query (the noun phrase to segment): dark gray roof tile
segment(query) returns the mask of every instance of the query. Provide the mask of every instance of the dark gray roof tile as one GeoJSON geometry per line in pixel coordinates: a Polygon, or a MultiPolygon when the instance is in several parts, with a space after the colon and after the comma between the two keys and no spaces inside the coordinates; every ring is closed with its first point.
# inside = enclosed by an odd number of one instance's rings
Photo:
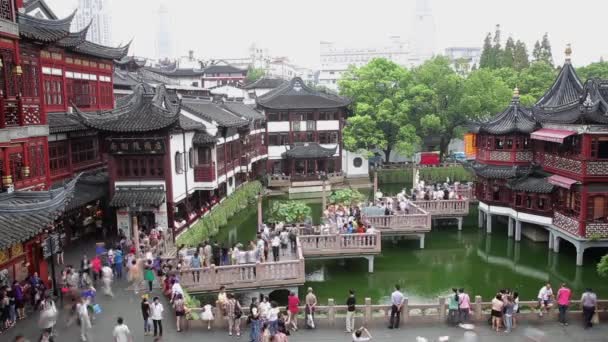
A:
{"type": "Polygon", "coordinates": [[[220,103],[216,103],[206,99],[182,98],[182,105],[183,109],[194,115],[195,115],[207,121],[214,121],[219,125],[225,127],[238,127],[247,125],[250,122],[236,115],[222,106],[220,103]]]}
{"type": "Polygon", "coordinates": [[[337,147],[331,148],[323,148],[320,144],[316,143],[306,143],[300,144],[293,145],[290,149],[283,153],[286,158],[300,159],[317,158],[325,158],[332,157],[336,153],[337,147]]]}
{"type": "Polygon", "coordinates": [[[349,99],[335,95],[321,92],[308,87],[301,78],[297,77],[287,84],[272,90],[257,99],[257,103],[264,107],[272,109],[287,109],[338,108],[348,106],[351,102],[349,99]]]}
{"type": "Polygon", "coordinates": [[[143,186],[139,187],[121,187],[117,188],[112,199],[109,203],[110,207],[119,208],[129,207],[134,204],[137,206],[148,207],[159,207],[165,200],[165,191],[162,187],[152,186],[143,186]]]}

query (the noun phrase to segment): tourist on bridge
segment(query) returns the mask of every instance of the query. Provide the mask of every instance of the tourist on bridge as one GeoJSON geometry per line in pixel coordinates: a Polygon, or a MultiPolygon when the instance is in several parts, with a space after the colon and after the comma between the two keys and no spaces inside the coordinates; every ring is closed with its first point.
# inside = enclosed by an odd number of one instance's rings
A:
{"type": "Polygon", "coordinates": [[[202,321],[207,323],[207,329],[211,331],[211,325],[214,320],[213,309],[211,305],[207,304],[203,306],[203,310],[201,316],[202,321]]]}
{"type": "Polygon", "coordinates": [[[288,316],[289,314],[288,322],[289,320],[291,326],[291,330],[296,331],[298,330],[297,320],[297,316],[299,312],[299,309],[300,301],[296,293],[291,291],[288,297],[288,316]]]}
{"type": "Polygon", "coordinates": [[[355,323],[356,304],[356,300],[354,290],[350,289],[349,291],[349,295],[346,301],[347,308],[346,319],[346,332],[348,333],[352,333],[354,329],[355,323]]]}
{"type": "Polygon", "coordinates": [[[469,318],[470,306],[470,299],[469,295],[465,292],[464,288],[460,288],[458,292],[459,300],[458,306],[459,314],[459,323],[467,323],[469,318]]]}
{"type": "Polygon", "coordinates": [[[315,328],[315,324],[314,319],[315,309],[318,303],[317,298],[313,291],[312,287],[309,287],[307,293],[305,300],[306,305],[305,307],[306,323],[306,327],[310,329],[314,329],[315,328]]]}
{"type": "Polygon", "coordinates": [[[597,295],[593,292],[591,288],[587,288],[583,294],[581,298],[581,303],[583,308],[583,312],[584,324],[585,329],[591,328],[593,325],[592,319],[594,318],[597,302],[597,295]]]}
{"type": "Polygon", "coordinates": [[[405,298],[403,294],[400,290],[400,286],[397,284],[394,290],[391,295],[391,309],[389,325],[389,329],[398,329],[400,322],[400,316],[404,302],[405,302],[405,298]]]}
{"type": "Polygon", "coordinates": [[[240,337],[240,321],[242,314],[241,304],[236,299],[231,292],[228,296],[228,301],[226,306],[227,310],[228,330],[228,335],[231,336],[235,333],[237,337],[240,337]]]}
{"type": "Polygon", "coordinates": [[[285,227],[284,227],[279,234],[280,242],[281,254],[282,256],[286,256],[288,247],[289,245],[289,233],[285,227]]]}
{"type": "Polygon", "coordinates": [[[565,283],[562,283],[560,288],[557,293],[556,297],[559,310],[559,321],[562,326],[567,326],[568,324],[566,314],[567,316],[567,311],[570,303],[570,299],[573,292],[567,287],[565,283]]]}
{"type": "Polygon", "coordinates": [[[192,272],[192,276],[193,282],[198,283],[200,279],[201,257],[199,255],[199,251],[195,252],[190,261],[190,266],[193,270],[192,272]]]}
{"type": "Polygon", "coordinates": [[[553,305],[551,302],[554,296],[550,283],[548,283],[540,289],[537,298],[538,298],[539,306],[539,316],[543,317],[543,311],[547,313],[549,313],[549,311],[553,305]]]}
{"type": "Polygon", "coordinates": [[[278,234],[275,234],[271,241],[272,250],[273,256],[273,260],[274,262],[278,262],[279,260],[279,252],[281,240],[278,234]]]}
{"type": "Polygon", "coordinates": [[[220,286],[220,287],[216,303],[216,306],[219,307],[220,312],[223,318],[226,316],[226,307],[228,303],[228,297],[226,291],[225,286],[220,286]]]}

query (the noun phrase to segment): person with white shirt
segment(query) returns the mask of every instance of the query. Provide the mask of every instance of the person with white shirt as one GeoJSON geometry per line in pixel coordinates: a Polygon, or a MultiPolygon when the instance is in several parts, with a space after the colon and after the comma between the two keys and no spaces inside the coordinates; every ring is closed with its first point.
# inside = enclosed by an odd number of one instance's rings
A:
{"type": "Polygon", "coordinates": [[[289,231],[288,233],[287,229],[283,229],[280,233],[279,235],[280,239],[280,245],[282,253],[281,252],[282,256],[285,256],[286,255],[289,244],[289,231]]]}
{"type": "Polygon", "coordinates": [[[76,307],[77,314],[80,321],[81,335],[81,341],[87,341],[88,332],[91,328],[91,323],[87,307],[87,303],[81,298],[78,303],[76,307]]]}
{"type": "Polygon", "coordinates": [[[171,290],[171,296],[172,300],[179,294],[181,294],[183,297],[183,290],[179,282],[178,282],[176,278],[173,282],[171,290]]]}
{"type": "Polygon", "coordinates": [[[278,330],[279,316],[280,310],[277,303],[273,301],[272,303],[271,301],[271,306],[268,312],[267,318],[271,335],[275,335],[278,330]]]}
{"type": "Polygon", "coordinates": [[[268,300],[268,296],[264,296],[261,302],[259,303],[258,308],[260,315],[261,319],[263,320],[267,320],[268,316],[268,312],[270,309],[271,305],[268,300]]]}
{"type": "Polygon", "coordinates": [[[280,239],[279,235],[276,235],[272,238],[271,243],[272,250],[273,256],[273,261],[278,262],[279,260],[280,239]]]}
{"type": "Polygon", "coordinates": [[[132,342],[132,336],[129,329],[127,325],[124,324],[123,319],[122,317],[118,317],[117,321],[117,325],[114,328],[113,333],[114,341],[117,342],[132,342]]]}
{"type": "Polygon", "coordinates": [[[154,336],[156,337],[157,335],[162,337],[162,316],[164,309],[163,305],[159,301],[159,297],[154,297],[153,302],[150,306],[150,318],[152,319],[153,323],[154,336]]]}
{"type": "Polygon", "coordinates": [[[398,329],[400,321],[400,315],[405,298],[403,294],[400,290],[400,286],[395,284],[395,289],[391,295],[391,311],[390,316],[389,329],[398,329]]]}
{"type": "Polygon", "coordinates": [[[353,332],[352,337],[352,341],[355,342],[366,342],[371,341],[372,337],[368,330],[366,328],[362,327],[353,332]],[[362,335],[365,334],[365,336],[362,335]]]}
{"type": "Polygon", "coordinates": [[[539,316],[543,317],[543,311],[547,312],[547,314],[552,306],[551,301],[553,297],[553,293],[552,290],[551,285],[552,284],[548,283],[540,289],[537,297],[539,304],[539,316]]]}

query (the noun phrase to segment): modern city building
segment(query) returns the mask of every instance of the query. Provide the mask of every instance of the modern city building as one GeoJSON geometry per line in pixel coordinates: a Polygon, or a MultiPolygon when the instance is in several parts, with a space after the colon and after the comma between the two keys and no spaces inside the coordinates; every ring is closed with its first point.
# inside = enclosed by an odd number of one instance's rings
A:
{"type": "Polygon", "coordinates": [[[172,38],[171,29],[171,19],[168,7],[162,2],[157,12],[158,18],[157,17],[158,22],[156,35],[156,59],[173,58],[174,56],[174,46],[172,38]]]}
{"type": "Polygon", "coordinates": [[[78,5],[78,10],[73,22],[73,31],[81,31],[88,27],[87,34],[87,40],[100,45],[112,46],[111,18],[108,0],[79,0],[78,5]]]}
{"type": "Polygon", "coordinates": [[[444,54],[452,63],[456,68],[456,64],[462,65],[466,64],[468,70],[471,70],[474,66],[478,67],[481,55],[481,48],[477,47],[449,47],[445,49],[444,54]]]}
{"type": "Polygon", "coordinates": [[[576,265],[583,265],[583,253],[587,248],[608,246],[608,123],[605,114],[608,110],[608,81],[592,79],[583,84],[576,74],[570,59],[571,48],[567,48],[565,62],[554,84],[532,108],[524,108],[519,102],[519,95],[516,90],[509,108],[490,119],[476,124],[472,129],[476,153],[475,162],[470,166],[477,176],[476,195],[479,201],[479,224],[485,226],[488,233],[492,232],[493,216],[508,216],[508,234],[518,242],[523,234],[537,240],[548,240],[549,248],[558,253],[561,240],[572,243],[577,250],[576,265]]]}

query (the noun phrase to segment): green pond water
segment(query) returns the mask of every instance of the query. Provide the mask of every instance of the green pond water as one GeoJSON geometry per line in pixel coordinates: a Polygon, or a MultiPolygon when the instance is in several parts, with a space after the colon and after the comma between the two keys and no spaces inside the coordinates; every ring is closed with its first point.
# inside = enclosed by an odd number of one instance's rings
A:
{"type": "MultiPolygon", "coordinates": [[[[448,295],[453,287],[463,287],[472,295],[481,295],[484,300],[489,300],[500,288],[510,288],[519,291],[522,300],[535,300],[538,291],[547,279],[556,287],[564,281],[574,290],[575,296],[579,296],[585,287],[592,287],[601,298],[608,298],[608,280],[598,277],[595,266],[607,249],[588,249],[585,254],[585,266],[579,267],[575,265],[576,252],[573,246],[564,240],[560,245],[560,253],[554,253],[548,249],[547,243],[535,243],[524,238],[519,244],[507,238],[506,222],[496,222],[492,234],[487,236],[484,230],[477,228],[477,207],[472,205],[470,214],[465,220],[462,231],[458,233],[456,225],[436,227],[426,236],[425,249],[420,250],[418,240],[382,241],[382,255],[376,257],[374,273],[367,273],[367,260],[361,259],[306,261],[306,284],[300,290],[300,295],[305,294],[305,287],[313,287],[322,304],[329,298],[334,298],[338,304],[345,301],[349,289],[354,289],[361,301],[364,297],[370,297],[374,303],[386,303],[394,284],[400,284],[411,303],[435,303],[438,296],[448,295]]],[[[216,238],[226,243],[247,242],[255,238],[255,230],[257,215],[255,206],[251,206],[232,218],[226,227],[222,228],[216,238]]],[[[317,220],[321,215],[321,198],[304,199],[312,209],[313,218],[317,220]]],[[[381,190],[389,194],[396,194],[404,184],[381,185],[381,190]]],[[[270,201],[285,199],[274,197],[265,199],[264,206],[268,206],[270,201]]]]}

